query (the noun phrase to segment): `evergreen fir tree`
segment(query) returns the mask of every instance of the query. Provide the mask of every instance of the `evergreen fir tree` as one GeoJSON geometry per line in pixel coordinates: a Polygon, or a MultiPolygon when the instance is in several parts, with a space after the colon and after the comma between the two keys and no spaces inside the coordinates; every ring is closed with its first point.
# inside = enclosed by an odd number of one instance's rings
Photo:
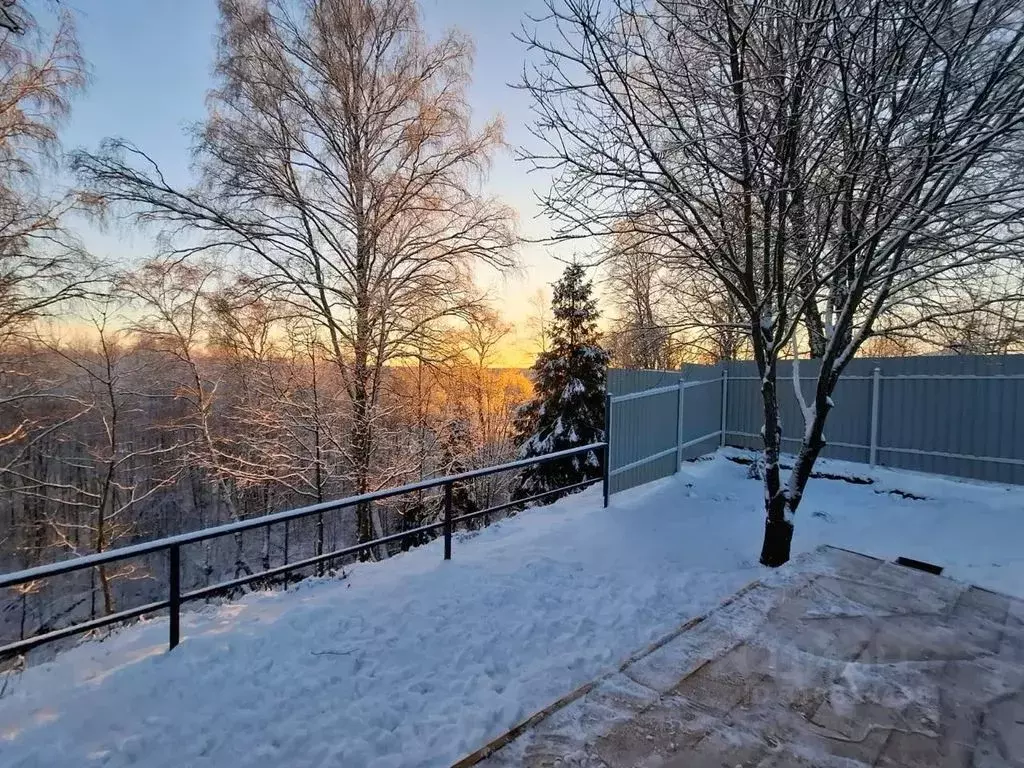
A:
{"type": "MultiPolygon", "coordinates": [[[[403,532],[410,531],[436,521],[436,514],[433,509],[433,505],[428,506],[425,502],[423,492],[418,492],[400,509],[396,532],[403,532]]],[[[400,540],[400,550],[404,552],[427,543],[440,535],[437,531],[431,531],[409,536],[400,540]]]]}
{"type": "MultiPolygon", "coordinates": [[[[470,469],[465,458],[472,450],[472,440],[468,420],[464,418],[455,418],[447,424],[442,441],[442,464],[447,475],[462,474],[470,469]]],[[[476,501],[472,486],[464,482],[455,482],[452,486],[452,513],[454,517],[478,511],[480,507],[476,501]]],[[[479,518],[467,522],[468,529],[475,529],[479,524],[479,518]]],[[[443,517],[443,499],[440,515],[443,517]]]]}
{"type": "MultiPolygon", "coordinates": [[[[539,355],[532,369],[534,376],[534,397],[518,411],[515,425],[520,457],[529,458],[601,441],[604,437],[605,375],[609,356],[601,346],[597,325],[599,314],[592,293],[592,283],[586,279],[583,265],[572,263],[554,287],[552,305],[553,323],[551,349],[539,355]]],[[[513,499],[520,499],[601,476],[602,469],[599,456],[592,452],[527,468],[520,475],[513,493],[513,499]]],[[[544,499],[542,503],[549,503],[563,494],[554,494],[544,499]]]]}
{"type": "MultiPolygon", "coordinates": [[[[439,469],[441,474],[448,475],[460,474],[470,469],[465,457],[472,451],[472,439],[468,419],[461,417],[448,422],[436,435],[440,451],[439,469]]],[[[399,512],[398,531],[409,531],[442,520],[444,515],[443,495],[439,498],[432,496],[428,499],[419,491],[399,512]]],[[[475,512],[480,508],[471,485],[463,482],[454,482],[452,488],[452,513],[454,517],[475,512]]],[[[425,544],[442,534],[438,529],[401,539],[401,551],[425,544]]],[[[473,529],[479,525],[479,520],[471,520],[467,527],[473,529]]]]}

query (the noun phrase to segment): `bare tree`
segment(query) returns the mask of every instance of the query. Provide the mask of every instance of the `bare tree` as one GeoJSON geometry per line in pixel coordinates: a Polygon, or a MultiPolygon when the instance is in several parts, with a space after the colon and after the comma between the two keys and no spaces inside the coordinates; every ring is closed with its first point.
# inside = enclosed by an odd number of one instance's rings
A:
{"type": "Polygon", "coordinates": [[[538,59],[524,82],[533,97],[540,148],[529,153],[535,164],[558,172],[546,202],[563,238],[608,235],[624,215],[645,223],[651,235],[670,239],[679,265],[698,269],[741,307],[761,382],[764,424],[766,531],[760,562],[774,567],[788,560],[795,514],[815,461],[825,445],[824,428],[837,381],[880,317],[903,304],[918,286],[950,271],[1010,260],[1021,239],[1024,102],[1024,23],[1015,0],[859,0],[838,4],[812,0],[742,3],[731,0],[547,0],[546,33],[527,30],[523,36],[538,59]],[[777,361],[805,333],[822,364],[809,398],[796,386],[805,428],[793,470],[785,483],[779,466],[780,436],[777,361]]]}
{"type": "Polygon", "coordinates": [[[21,19],[20,9],[14,7],[16,0],[4,0],[0,5],[0,27],[21,35],[25,30],[24,22],[21,19]]]}
{"type": "MultiPolygon", "coordinates": [[[[501,350],[514,328],[493,310],[481,310],[469,319],[461,336],[462,356],[450,373],[448,391],[455,396],[448,405],[445,416],[444,444],[451,460],[454,456],[462,470],[499,464],[514,456],[513,430],[514,409],[527,399],[528,391],[516,386],[522,379],[522,375],[502,369],[498,363],[501,350]],[[457,455],[460,446],[469,455],[457,455]]],[[[474,496],[484,507],[497,503],[497,499],[510,490],[512,478],[499,474],[473,480],[474,496]]]]}
{"type": "Polygon", "coordinates": [[[944,354],[1006,354],[1024,349],[1024,264],[1018,259],[1002,264],[985,264],[978,268],[951,270],[923,286],[904,303],[879,318],[879,331],[892,341],[944,354]]]}
{"type": "Polygon", "coordinates": [[[875,334],[863,344],[860,350],[863,356],[870,358],[901,357],[909,357],[920,353],[920,349],[911,343],[900,338],[887,335],[883,333],[875,334]]]}
{"type": "MultiPolygon", "coordinates": [[[[216,409],[222,374],[204,365],[203,354],[210,337],[210,297],[218,291],[222,272],[216,265],[203,262],[189,264],[173,261],[153,260],[144,264],[136,271],[123,275],[120,282],[121,290],[135,302],[136,317],[129,327],[143,343],[160,354],[167,362],[166,378],[173,382],[173,397],[179,407],[179,417],[173,426],[182,432],[183,439],[178,458],[183,471],[188,467],[200,468],[208,473],[215,490],[217,502],[227,510],[227,520],[236,521],[242,518],[235,489],[238,480],[235,457],[220,438],[216,423],[216,409]]],[[[242,535],[235,535],[235,575],[252,572],[245,559],[242,535]]]]}
{"type": "Polygon", "coordinates": [[[465,321],[464,325],[452,331],[453,354],[444,369],[447,389],[460,413],[450,415],[454,420],[467,422],[463,428],[474,433],[478,444],[488,443],[491,426],[488,421],[490,412],[488,400],[492,393],[489,385],[493,374],[498,372],[495,367],[499,350],[512,331],[512,326],[491,309],[481,308],[465,321]]]}
{"type": "MultiPolygon", "coordinates": [[[[302,492],[314,503],[323,502],[329,489],[334,488],[339,452],[333,448],[338,443],[337,388],[329,387],[327,372],[322,370],[325,357],[322,340],[317,337],[317,324],[299,321],[288,324],[287,337],[290,348],[287,358],[295,372],[289,377],[291,393],[281,391],[277,402],[287,401],[295,430],[295,442],[302,447],[305,484],[302,492]]],[[[325,535],[324,516],[322,512],[316,516],[314,554],[318,556],[324,553],[325,535]]],[[[317,576],[324,573],[324,564],[317,564],[317,576]]]]}
{"type": "Polygon", "coordinates": [[[623,366],[636,368],[671,369],[683,362],[713,363],[738,359],[746,350],[747,324],[741,308],[730,294],[714,281],[708,281],[699,266],[678,258],[677,248],[670,239],[651,234],[651,226],[642,224],[638,229],[630,219],[616,226],[602,259],[608,275],[606,293],[617,314],[609,334],[608,344],[614,358],[623,366]]]}
{"type": "Polygon", "coordinates": [[[663,241],[636,232],[627,221],[613,237],[601,260],[605,269],[605,293],[615,313],[612,328],[607,341],[611,354],[617,363],[626,367],[658,370],[677,367],[679,360],[671,329],[663,314],[667,309],[667,291],[660,247],[663,241]]]}
{"type": "Polygon", "coordinates": [[[679,331],[681,355],[685,361],[707,364],[750,358],[749,333],[746,314],[732,294],[722,289],[721,285],[702,276],[701,270],[693,265],[675,263],[670,274],[670,310],[677,319],[673,325],[679,331]]]}
{"type": "MultiPolygon", "coordinates": [[[[58,128],[70,109],[70,100],[83,86],[86,78],[70,14],[60,13],[49,35],[23,7],[2,11],[16,16],[17,24],[0,31],[0,346],[12,346],[15,335],[69,300],[86,294],[94,273],[74,237],[64,227],[64,217],[82,203],[74,193],[59,193],[45,176],[59,149],[58,128]]],[[[30,379],[18,370],[1,370],[6,385],[0,393],[0,408],[16,408],[17,403],[52,390],[47,383],[30,379]]],[[[23,438],[28,424],[13,424],[0,435],[0,445],[23,438]]]]}
{"type": "Polygon", "coordinates": [[[70,99],[85,85],[85,73],[70,13],[60,12],[51,33],[47,34],[27,10],[17,9],[19,31],[0,30],[0,341],[68,298],[81,295],[87,285],[90,271],[76,240],[63,227],[64,216],[82,203],[75,193],[53,193],[53,184],[42,178],[59,149],[58,128],[70,110],[70,99]]]}
{"type": "Polygon", "coordinates": [[[530,310],[526,323],[527,330],[530,335],[529,341],[532,345],[530,355],[542,354],[548,351],[550,340],[552,319],[550,305],[550,292],[546,287],[537,289],[530,297],[528,301],[530,310]]]}
{"type": "MultiPolygon", "coordinates": [[[[103,552],[132,531],[133,525],[130,514],[149,497],[175,482],[176,468],[170,468],[166,473],[153,471],[161,462],[146,461],[175,453],[176,446],[149,439],[145,433],[155,431],[155,426],[139,418],[144,400],[148,365],[145,359],[133,355],[123,339],[125,333],[112,327],[116,322],[116,308],[109,302],[100,306],[92,320],[96,339],[95,354],[71,356],[57,349],[83,373],[90,411],[87,417],[95,431],[81,451],[91,464],[91,474],[66,503],[81,507],[88,516],[83,524],[90,535],[89,549],[96,553],[103,552]]],[[[131,565],[112,570],[102,565],[97,568],[105,614],[115,611],[111,583],[114,578],[130,576],[135,570],[131,565]]]]}
{"type": "MultiPolygon", "coordinates": [[[[347,390],[351,413],[351,429],[346,448],[352,490],[363,493],[375,486],[374,452],[385,366],[413,350],[417,337],[443,318],[458,314],[475,300],[469,281],[469,267],[476,262],[503,268],[511,265],[512,219],[510,209],[480,194],[478,184],[502,138],[498,121],[473,130],[466,95],[472,50],[469,41],[451,31],[433,44],[425,41],[413,0],[267,0],[260,2],[221,0],[221,41],[217,58],[218,89],[212,94],[210,115],[195,146],[204,179],[197,188],[173,189],[146,155],[125,142],[109,142],[102,153],[77,157],[80,174],[107,203],[125,203],[140,217],[207,235],[201,243],[182,246],[183,254],[218,247],[245,259],[255,276],[291,304],[296,314],[316,320],[347,390]]],[[[365,506],[359,508],[359,538],[373,539],[375,524],[365,506]]]]}
{"type": "MultiPolygon", "coordinates": [[[[151,361],[133,353],[125,332],[114,327],[120,322],[114,300],[97,305],[91,319],[90,342],[73,344],[56,337],[42,337],[42,345],[72,373],[64,377],[61,396],[50,399],[47,405],[61,404],[61,411],[35,427],[0,471],[0,476],[25,506],[37,509],[28,524],[46,526],[45,538],[40,530],[39,543],[52,541],[59,551],[79,554],[104,552],[134,530],[137,508],[175,480],[175,472],[163,459],[177,448],[158,439],[156,425],[149,421],[145,409],[151,361]]],[[[98,576],[103,612],[112,614],[115,604],[112,581],[135,573],[135,566],[99,567],[93,576],[98,576]]],[[[90,614],[97,615],[96,588],[91,590],[90,614]]]]}

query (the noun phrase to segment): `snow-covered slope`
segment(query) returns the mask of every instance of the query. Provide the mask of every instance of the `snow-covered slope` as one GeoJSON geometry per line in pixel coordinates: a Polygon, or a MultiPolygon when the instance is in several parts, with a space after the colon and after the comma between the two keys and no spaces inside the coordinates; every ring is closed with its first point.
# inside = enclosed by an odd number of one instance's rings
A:
{"type": "MultiPolygon", "coordinates": [[[[439,542],[379,564],[356,567],[346,581],[311,580],[287,593],[258,594],[185,616],[182,646],[165,654],[166,620],[155,620],[122,631],[102,642],[88,642],[11,680],[0,704],[0,766],[48,766],[438,766],[451,762],[678,625],[762,574],[757,562],[762,524],[760,483],[745,478],[746,468],[720,457],[692,465],[675,477],[618,495],[606,511],[595,489],[456,540],[452,562],[442,562],[439,542]]],[[[1024,490],[877,470],[869,486],[813,479],[798,519],[794,547],[801,552],[825,542],[887,557],[903,554],[945,564],[950,576],[1024,596],[1024,553],[1018,552],[1024,525],[1024,490]],[[893,489],[928,498],[914,501],[891,493],[893,489]]],[[[864,466],[829,463],[825,469],[866,474],[864,466]]]]}

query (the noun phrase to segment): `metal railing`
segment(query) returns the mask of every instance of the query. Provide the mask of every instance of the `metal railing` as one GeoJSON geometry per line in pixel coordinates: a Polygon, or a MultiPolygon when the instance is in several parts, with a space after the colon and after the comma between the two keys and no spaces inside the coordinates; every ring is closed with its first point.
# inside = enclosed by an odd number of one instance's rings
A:
{"type": "Polygon", "coordinates": [[[608,505],[609,492],[607,442],[598,442],[549,454],[437,478],[244,520],[0,575],[0,589],[14,587],[61,575],[162,551],[168,552],[168,598],[20,640],[0,647],[0,659],[19,654],[48,643],[166,609],[169,613],[169,649],[176,648],[180,639],[180,616],[182,603],[206,598],[248,584],[341,558],[355,556],[379,546],[443,529],[444,543],[444,560],[451,560],[453,527],[458,524],[602,481],[604,506],[608,505]],[[181,589],[181,550],[183,546],[333,511],[370,503],[443,485],[443,520],[434,523],[292,562],[184,593],[181,589]],[[452,487],[456,483],[561,459],[588,452],[598,452],[601,456],[602,476],[463,515],[452,516],[452,487]]]}

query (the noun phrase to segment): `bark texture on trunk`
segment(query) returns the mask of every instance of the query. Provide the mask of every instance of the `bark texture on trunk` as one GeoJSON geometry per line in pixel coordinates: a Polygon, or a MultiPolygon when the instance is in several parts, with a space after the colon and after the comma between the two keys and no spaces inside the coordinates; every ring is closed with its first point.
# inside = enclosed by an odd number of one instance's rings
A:
{"type": "Polygon", "coordinates": [[[764,473],[766,523],[765,534],[760,563],[773,568],[783,564],[789,560],[793,526],[786,519],[787,494],[782,483],[780,461],[782,431],[779,410],[775,363],[771,360],[762,369],[762,397],[764,424],[763,437],[765,466],[764,473]]]}
{"type": "Polygon", "coordinates": [[[786,563],[790,558],[792,540],[794,528],[793,524],[785,519],[768,517],[765,523],[765,533],[760,560],[761,564],[770,567],[777,567],[786,563]]]}
{"type": "MultiPolygon", "coordinates": [[[[766,512],[765,534],[760,561],[764,566],[777,567],[786,563],[790,558],[794,516],[802,500],[804,489],[818,457],[826,444],[823,434],[825,421],[832,405],[828,394],[829,390],[821,386],[817,393],[811,422],[805,425],[807,432],[785,488],[781,485],[779,475],[780,431],[765,429],[765,452],[767,465],[765,476],[766,494],[765,498],[766,512]]],[[[777,425],[778,412],[775,388],[765,384],[765,404],[766,424],[774,418],[777,425]]]]}

